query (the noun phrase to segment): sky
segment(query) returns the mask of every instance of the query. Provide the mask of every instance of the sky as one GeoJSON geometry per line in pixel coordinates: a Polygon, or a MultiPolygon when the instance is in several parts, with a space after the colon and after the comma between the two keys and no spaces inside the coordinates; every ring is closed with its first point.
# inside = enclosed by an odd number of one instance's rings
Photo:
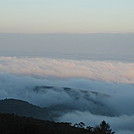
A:
{"type": "Polygon", "coordinates": [[[94,60],[105,60],[134,61],[134,34],[0,34],[0,56],[22,56],[43,57],[69,59],[77,59],[81,60],[85,59],[94,60]]]}
{"type": "Polygon", "coordinates": [[[134,22],[134,0],[0,0],[0,33],[134,33],[134,28],[133,26],[134,22]]]}
{"type": "Polygon", "coordinates": [[[47,56],[64,58],[73,57],[77,58],[77,56],[80,58],[87,57],[91,59],[122,60],[129,60],[133,61],[134,53],[134,25],[134,0],[11,0],[0,0],[0,56],[47,56]],[[73,56],[71,55],[73,52],[73,56]]]}

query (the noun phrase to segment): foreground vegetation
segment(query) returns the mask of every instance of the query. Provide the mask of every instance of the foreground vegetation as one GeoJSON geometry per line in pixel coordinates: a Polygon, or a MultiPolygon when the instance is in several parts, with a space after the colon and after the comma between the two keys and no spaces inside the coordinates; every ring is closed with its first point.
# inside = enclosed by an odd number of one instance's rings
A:
{"type": "Polygon", "coordinates": [[[89,126],[85,128],[85,126],[83,122],[81,122],[72,126],[70,123],[63,123],[65,122],[58,123],[50,121],[46,121],[37,119],[35,119],[31,117],[18,116],[14,114],[2,114],[1,112],[0,117],[0,134],[114,134],[110,128],[110,125],[104,121],[102,121],[100,125],[95,127],[91,127],[89,126]]]}

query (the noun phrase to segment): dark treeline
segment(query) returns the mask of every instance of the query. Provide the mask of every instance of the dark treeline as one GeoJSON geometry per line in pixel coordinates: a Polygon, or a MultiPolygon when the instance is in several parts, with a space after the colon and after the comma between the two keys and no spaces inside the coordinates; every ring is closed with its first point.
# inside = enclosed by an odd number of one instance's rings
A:
{"type": "Polygon", "coordinates": [[[8,114],[0,113],[0,134],[114,134],[110,128],[110,125],[104,121],[101,122],[100,125],[93,127],[89,126],[85,128],[85,126],[83,122],[81,122],[72,126],[71,123],[59,122],[47,121],[43,120],[35,119],[31,117],[18,116],[14,114],[8,114]]]}

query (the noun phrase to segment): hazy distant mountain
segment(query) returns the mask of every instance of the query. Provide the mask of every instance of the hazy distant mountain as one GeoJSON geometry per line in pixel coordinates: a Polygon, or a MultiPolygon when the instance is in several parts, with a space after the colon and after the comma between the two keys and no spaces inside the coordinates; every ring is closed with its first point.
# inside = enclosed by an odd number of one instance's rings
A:
{"type": "Polygon", "coordinates": [[[75,89],[66,87],[62,87],[44,86],[36,86],[33,90],[38,94],[43,94],[45,95],[49,93],[49,92],[53,92],[53,94],[57,94],[58,98],[60,96],[64,97],[64,102],[56,103],[48,107],[48,109],[54,110],[56,112],[60,111],[59,112],[64,114],[66,112],[75,111],[73,110],[84,111],[89,111],[94,114],[98,114],[103,115],[113,116],[117,113],[107,105],[106,104],[105,105],[103,100],[107,100],[110,96],[106,94],[97,92],[90,91],[78,89],[75,89]]]}
{"type": "Polygon", "coordinates": [[[38,106],[34,105],[31,104],[25,101],[13,99],[6,99],[4,100],[0,100],[0,112],[3,113],[12,113],[23,116],[27,116],[36,118],[40,119],[44,119],[45,120],[49,119],[49,120],[53,118],[51,117],[50,116],[49,112],[47,108],[42,108],[38,106]]]}
{"type": "Polygon", "coordinates": [[[100,93],[87,91],[65,87],[59,87],[61,88],[49,86],[37,86],[33,89],[36,94],[42,94],[47,95],[48,92],[52,92],[55,94],[60,94],[64,96],[68,96],[69,98],[69,99],[64,101],[64,102],[54,104],[49,106],[41,107],[31,104],[25,101],[14,99],[8,99],[0,100],[0,112],[3,113],[12,113],[23,116],[29,116],[40,119],[49,120],[55,120],[66,113],[74,111],[88,111],[94,114],[113,116],[114,116],[115,112],[101,101],[101,98],[104,98],[102,99],[109,97],[108,95],[100,93]]]}

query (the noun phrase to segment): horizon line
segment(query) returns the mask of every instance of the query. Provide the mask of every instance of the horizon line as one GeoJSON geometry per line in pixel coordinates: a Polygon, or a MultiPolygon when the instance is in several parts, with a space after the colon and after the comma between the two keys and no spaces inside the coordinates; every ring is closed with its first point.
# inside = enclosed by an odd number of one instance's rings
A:
{"type": "Polygon", "coordinates": [[[33,35],[32,34],[34,35],[39,34],[37,35],[41,34],[39,35],[43,34],[41,35],[46,34],[48,34],[53,35],[51,34],[55,34],[59,35],[57,34],[61,35],[59,34],[72,35],[70,34],[75,35],[73,34],[77,35],[75,34],[82,35],[95,34],[134,34],[134,32],[122,32],[124,33],[118,32],[100,32],[86,33],[77,33],[73,32],[75,33],[65,32],[59,32],[55,33],[57,32],[49,33],[25,33],[21,32],[23,33],[19,33],[13,32],[14,33],[7,32],[4,32],[0,33],[1,34],[20,34],[31,35],[29,34],[33,35]]]}

